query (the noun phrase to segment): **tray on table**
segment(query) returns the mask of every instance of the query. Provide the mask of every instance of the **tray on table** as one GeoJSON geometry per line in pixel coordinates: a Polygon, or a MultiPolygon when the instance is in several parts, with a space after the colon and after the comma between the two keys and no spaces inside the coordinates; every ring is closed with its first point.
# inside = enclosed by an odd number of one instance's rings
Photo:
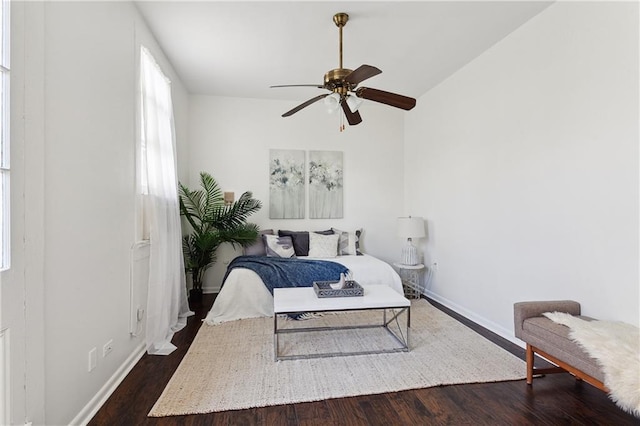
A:
{"type": "Polygon", "coordinates": [[[339,297],[350,297],[363,296],[364,294],[363,287],[355,281],[351,280],[345,281],[343,286],[338,287],[339,281],[313,281],[313,287],[318,298],[339,297]]]}

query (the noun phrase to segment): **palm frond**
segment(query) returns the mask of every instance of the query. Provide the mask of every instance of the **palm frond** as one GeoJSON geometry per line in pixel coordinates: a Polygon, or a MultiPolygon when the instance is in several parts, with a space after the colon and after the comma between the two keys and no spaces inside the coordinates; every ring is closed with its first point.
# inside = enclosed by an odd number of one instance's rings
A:
{"type": "Polygon", "coordinates": [[[203,191],[199,190],[192,191],[179,182],[179,198],[181,215],[183,215],[194,229],[198,229],[202,224],[204,216],[201,206],[203,205],[203,191]]]}
{"type": "Polygon", "coordinates": [[[206,221],[210,221],[214,210],[221,206],[224,206],[224,200],[223,193],[215,179],[209,174],[205,172],[201,172],[200,175],[201,183],[204,193],[203,204],[201,210],[206,221]]]}
{"type": "Polygon", "coordinates": [[[211,218],[212,225],[218,229],[234,229],[245,223],[250,215],[258,211],[262,206],[261,201],[252,198],[252,193],[248,191],[243,193],[236,202],[229,206],[221,206],[213,210],[213,215],[211,218]]]}
{"type": "Polygon", "coordinates": [[[250,223],[245,223],[232,230],[219,230],[219,237],[221,241],[231,243],[234,247],[237,245],[244,247],[254,243],[259,233],[259,229],[257,225],[250,223]]]}

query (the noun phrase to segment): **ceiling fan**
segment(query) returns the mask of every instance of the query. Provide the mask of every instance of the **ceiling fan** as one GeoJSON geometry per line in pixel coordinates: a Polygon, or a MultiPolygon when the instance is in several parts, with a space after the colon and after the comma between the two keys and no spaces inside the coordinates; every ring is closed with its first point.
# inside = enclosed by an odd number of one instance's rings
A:
{"type": "Polygon", "coordinates": [[[302,84],[269,86],[273,88],[286,87],[314,87],[328,90],[331,92],[316,96],[297,106],[291,110],[284,113],[281,117],[289,117],[304,108],[324,98],[325,102],[330,109],[341,107],[349,125],[357,125],[363,121],[358,110],[362,98],[406,110],[411,110],[416,104],[416,99],[368,87],[357,87],[361,82],[381,73],[381,70],[373,66],[364,64],[354,70],[343,68],[342,29],[348,21],[349,17],[347,13],[336,13],[332,20],[339,29],[339,67],[325,73],[323,84],[302,84]]]}

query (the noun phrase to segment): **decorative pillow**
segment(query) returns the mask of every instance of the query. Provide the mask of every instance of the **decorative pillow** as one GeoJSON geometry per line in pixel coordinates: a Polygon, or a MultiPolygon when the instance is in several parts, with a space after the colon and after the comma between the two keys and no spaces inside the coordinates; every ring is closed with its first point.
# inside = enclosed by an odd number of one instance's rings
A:
{"type": "Polygon", "coordinates": [[[266,249],[266,255],[270,257],[277,257],[288,258],[295,257],[295,251],[293,247],[293,243],[291,237],[282,237],[274,235],[269,235],[265,234],[263,237],[266,249]]]}
{"type": "Polygon", "coordinates": [[[273,229],[269,229],[267,230],[260,230],[258,237],[252,245],[248,246],[243,249],[243,254],[245,255],[266,256],[266,250],[262,235],[273,235],[273,229]]]}
{"type": "MultiPolygon", "coordinates": [[[[279,230],[278,233],[279,236],[290,236],[292,239],[295,252],[296,256],[309,256],[309,231],[297,231],[279,230]]],[[[330,235],[334,234],[333,230],[329,229],[324,231],[315,231],[315,233],[323,235],[330,235]]]]}
{"type": "Polygon", "coordinates": [[[315,233],[310,233],[310,245],[309,256],[311,257],[332,258],[338,256],[338,241],[340,237],[340,234],[323,235],[315,233]]]}
{"type": "Polygon", "coordinates": [[[332,228],[335,234],[340,235],[338,246],[338,255],[363,255],[360,251],[359,241],[362,230],[360,229],[353,232],[348,232],[339,230],[335,228],[332,228]]]}
{"type": "Polygon", "coordinates": [[[278,235],[282,237],[287,236],[291,237],[293,244],[294,249],[296,256],[308,256],[309,248],[309,232],[305,231],[298,232],[298,231],[279,230],[278,235]]]}

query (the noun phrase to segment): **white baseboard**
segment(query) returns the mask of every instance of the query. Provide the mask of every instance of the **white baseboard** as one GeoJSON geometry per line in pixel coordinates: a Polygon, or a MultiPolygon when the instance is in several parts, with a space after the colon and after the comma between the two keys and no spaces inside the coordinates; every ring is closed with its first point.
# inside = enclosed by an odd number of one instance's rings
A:
{"type": "Polygon", "coordinates": [[[112,394],[145,353],[146,347],[146,343],[141,343],[124,362],[120,367],[102,387],[98,392],[76,416],[70,423],[72,425],[86,425],[93,417],[112,394]]]}
{"type": "Polygon", "coordinates": [[[488,330],[513,343],[524,348],[525,344],[514,336],[511,330],[508,330],[489,320],[476,314],[473,312],[445,298],[427,290],[424,294],[428,297],[483,327],[488,330]]]}
{"type": "Polygon", "coordinates": [[[208,294],[219,293],[220,289],[220,287],[213,286],[209,287],[207,287],[203,286],[203,292],[204,294],[208,294]]]}

